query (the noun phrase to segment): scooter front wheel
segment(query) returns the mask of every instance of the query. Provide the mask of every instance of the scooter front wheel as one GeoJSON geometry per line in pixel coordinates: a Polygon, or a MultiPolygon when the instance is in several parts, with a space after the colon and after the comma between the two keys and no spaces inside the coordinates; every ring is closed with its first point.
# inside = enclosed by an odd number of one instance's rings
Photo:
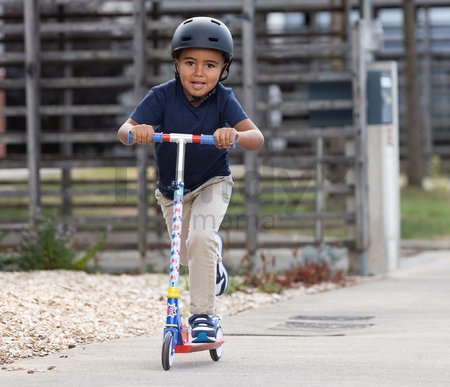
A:
{"type": "MultiPolygon", "coordinates": [[[[223,343],[221,346],[215,349],[213,349],[209,350],[210,354],[211,357],[213,361],[219,361],[222,355],[223,351],[223,343]]],[[[223,333],[222,329],[220,326],[217,328],[216,335],[216,340],[218,341],[222,341],[224,336],[223,333]]]]}
{"type": "Polygon", "coordinates": [[[162,365],[163,369],[167,371],[168,370],[170,369],[173,363],[174,357],[174,347],[173,343],[174,337],[173,332],[169,331],[167,332],[166,332],[163,339],[162,352],[161,361],[162,359],[162,365]]]}

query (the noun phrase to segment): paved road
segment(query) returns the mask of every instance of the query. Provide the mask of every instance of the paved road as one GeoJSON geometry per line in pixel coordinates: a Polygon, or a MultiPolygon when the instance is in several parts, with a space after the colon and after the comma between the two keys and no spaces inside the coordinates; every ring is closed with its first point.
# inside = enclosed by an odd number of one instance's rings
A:
{"type": "Polygon", "coordinates": [[[382,386],[450,386],[450,251],[424,253],[402,261],[402,267],[385,278],[372,280],[360,285],[315,295],[305,295],[274,305],[227,318],[222,324],[227,337],[223,357],[219,362],[213,362],[207,352],[188,354],[177,354],[172,369],[168,372],[162,370],[160,361],[161,337],[138,337],[79,347],[43,358],[24,360],[14,364],[24,370],[0,372],[0,385],[19,386],[382,386]],[[36,373],[28,374],[27,369],[35,369],[36,373]]]}

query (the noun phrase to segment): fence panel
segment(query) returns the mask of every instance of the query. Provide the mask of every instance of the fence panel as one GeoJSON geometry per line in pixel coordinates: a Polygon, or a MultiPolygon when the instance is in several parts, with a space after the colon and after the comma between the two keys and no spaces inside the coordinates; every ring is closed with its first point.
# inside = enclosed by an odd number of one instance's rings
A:
{"type": "Polygon", "coordinates": [[[92,2],[84,11],[80,11],[81,0],[68,3],[39,1],[40,74],[37,84],[41,99],[38,109],[42,134],[38,139],[30,140],[27,136],[30,130],[25,118],[30,105],[25,98],[27,61],[23,31],[25,9],[17,2],[6,2],[0,15],[3,52],[0,56],[0,65],[5,74],[0,84],[7,101],[0,109],[7,128],[0,136],[5,147],[0,159],[0,227],[8,231],[28,223],[31,184],[28,173],[21,171],[33,164],[26,156],[31,142],[40,149],[39,172],[40,206],[45,212],[54,209],[75,222],[80,232],[92,233],[111,225],[107,244],[113,249],[138,249],[143,253],[169,246],[166,230],[153,196],[156,176],[151,149],[121,146],[116,139],[117,129],[131,111],[136,102],[148,88],[173,77],[170,49],[171,34],[180,21],[199,12],[221,19],[229,25],[235,39],[236,52],[227,86],[231,86],[264,133],[267,146],[258,153],[249,155],[238,149],[231,153],[235,186],[232,202],[223,224],[223,232],[240,236],[230,240],[229,247],[253,250],[264,248],[297,248],[302,245],[328,243],[355,249],[359,231],[355,202],[359,177],[355,171],[358,130],[353,118],[360,108],[351,89],[355,80],[351,58],[350,1],[250,1],[211,2],[199,1],[170,2],[134,0],[118,4],[108,1],[92,2]],[[340,97],[325,95],[312,98],[316,83],[329,90],[343,84],[351,93],[340,97]],[[250,187],[255,183],[258,201],[249,206],[250,187]]]}

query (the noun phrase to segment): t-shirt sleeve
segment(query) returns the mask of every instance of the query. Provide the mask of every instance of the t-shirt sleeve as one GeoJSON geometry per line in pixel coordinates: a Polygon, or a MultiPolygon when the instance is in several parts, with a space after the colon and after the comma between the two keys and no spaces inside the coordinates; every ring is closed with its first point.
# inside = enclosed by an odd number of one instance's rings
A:
{"type": "Polygon", "coordinates": [[[141,124],[155,125],[159,125],[161,123],[163,115],[163,97],[162,93],[158,93],[152,88],[136,107],[130,116],[132,119],[141,124]]]}
{"type": "Polygon", "coordinates": [[[248,118],[246,113],[235,96],[232,90],[230,88],[228,91],[228,97],[225,106],[225,111],[224,118],[226,123],[233,127],[238,123],[244,119],[248,118]]]}

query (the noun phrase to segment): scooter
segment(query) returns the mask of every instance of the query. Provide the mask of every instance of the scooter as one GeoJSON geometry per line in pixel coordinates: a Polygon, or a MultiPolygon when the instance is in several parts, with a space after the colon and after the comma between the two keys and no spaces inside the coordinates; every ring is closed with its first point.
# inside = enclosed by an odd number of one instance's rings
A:
{"type": "MultiPolygon", "coordinates": [[[[181,242],[184,187],[184,169],[186,144],[193,143],[208,145],[215,145],[215,141],[213,135],[198,135],[174,133],[168,134],[158,133],[154,133],[153,138],[153,142],[171,142],[177,144],[176,176],[173,185],[174,192],[173,207],[173,218],[171,236],[170,265],[169,268],[169,283],[167,293],[167,313],[165,325],[163,333],[163,340],[161,358],[163,370],[169,370],[173,364],[175,353],[188,353],[208,350],[213,361],[219,361],[222,355],[224,342],[224,337],[222,329],[219,323],[221,317],[217,316],[213,317],[214,326],[216,333],[216,341],[205,343],[192,343],[188,325],[184,324],[182,318],[178,303],[180,297],[179,292],[179,277],[181,242]]],[[[130,143],[134,140],[131,130],[128,134],[128,142],[130,143]]]]}

